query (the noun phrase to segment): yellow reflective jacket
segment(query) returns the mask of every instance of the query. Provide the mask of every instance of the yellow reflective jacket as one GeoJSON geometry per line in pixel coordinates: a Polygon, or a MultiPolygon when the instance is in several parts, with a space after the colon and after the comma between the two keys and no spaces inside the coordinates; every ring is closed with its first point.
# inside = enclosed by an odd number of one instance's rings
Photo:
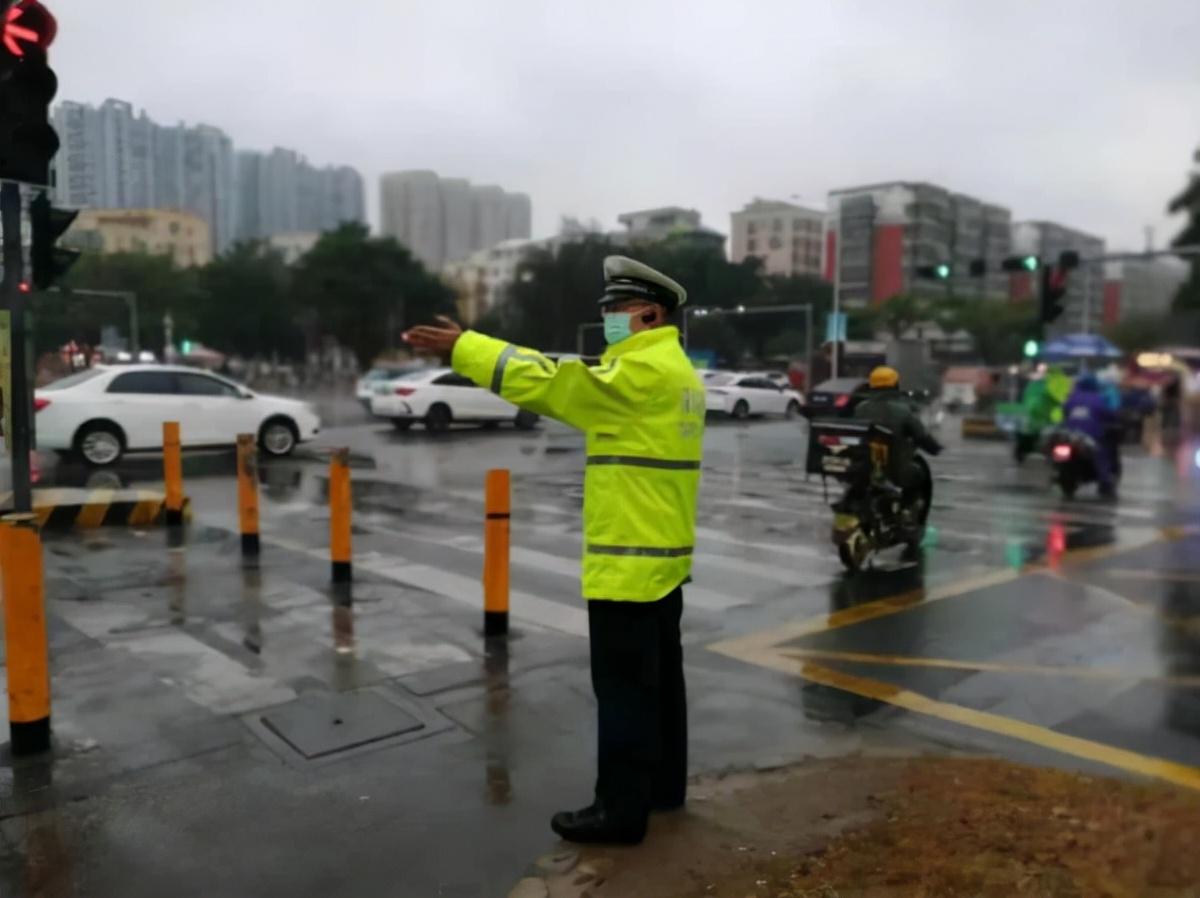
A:
{"type": "Polygon", "coordinates": [[[705,415],[705,393],[691,363],[680,346],[677,328],[665,327],[640,332],[610,347],[595,368],[573,359],[556,364],[540,353],[468,330],[458,339],[451,359],[454,370],[522,408],[563,422],[586,433],[587,463],[584,481],[582,589],[585,598],[636,601],[657,601],[688,579],[691,567],[705,415]]]}

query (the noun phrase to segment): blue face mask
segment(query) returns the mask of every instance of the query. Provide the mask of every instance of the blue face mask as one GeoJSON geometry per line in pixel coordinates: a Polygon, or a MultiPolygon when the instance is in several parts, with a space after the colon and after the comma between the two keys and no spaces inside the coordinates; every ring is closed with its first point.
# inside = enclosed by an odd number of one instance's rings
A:
{"type": "Polygon", "coordinates": [[[603,314],[603,326],[606,343],[611,345],[621,342],[632,335],[631,325],[632,313],[626,312],[615,312],[603,314]]]}

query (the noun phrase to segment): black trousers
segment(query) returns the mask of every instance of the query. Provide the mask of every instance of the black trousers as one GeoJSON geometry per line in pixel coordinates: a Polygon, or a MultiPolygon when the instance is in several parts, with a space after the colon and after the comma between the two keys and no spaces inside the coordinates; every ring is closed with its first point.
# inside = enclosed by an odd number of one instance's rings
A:
{"type": "Polygon", "coordinates": [[[687,773],[687,723],[680,626],[682,610],[682,588],[678,588],[656,602],[592,600],[588,601],[592,682],[598,705],[598,774],[595,791],[597,801],[621,824],[643,826],[652,807],[673,807],[684,803],[687,773]]]}

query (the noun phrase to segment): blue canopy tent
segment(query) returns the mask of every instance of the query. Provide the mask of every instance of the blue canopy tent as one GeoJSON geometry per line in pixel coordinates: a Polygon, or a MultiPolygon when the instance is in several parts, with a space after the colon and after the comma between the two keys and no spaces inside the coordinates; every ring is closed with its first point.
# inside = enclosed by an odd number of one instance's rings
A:
{"type": "Polygon", "coordinates": [[[1122,352],[1110,342],[1101,336],[1093,334],[1080,334],[1066,335],[1049,341],[1041,349],[1040,356],[1043,360],[1052,362],[1073,360],[1082,361],[1097,359],[1113,360],[1121,358],[1122,352]]]}

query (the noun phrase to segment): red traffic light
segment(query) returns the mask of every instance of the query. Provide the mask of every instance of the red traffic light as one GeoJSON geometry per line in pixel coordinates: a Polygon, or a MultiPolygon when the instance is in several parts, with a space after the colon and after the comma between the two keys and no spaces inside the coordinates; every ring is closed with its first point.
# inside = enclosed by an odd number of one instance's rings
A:
{"type": "Polygon", "coordinates": [[[26,48],[23,44],[31,45],[45,51],[51,45],[57,34],[57,23],[55,17],[37,0],[18,0],[5,13],[3,24],[3,34],[0,41],[12,56],[20,58],[25,56],[26,48]]]}

